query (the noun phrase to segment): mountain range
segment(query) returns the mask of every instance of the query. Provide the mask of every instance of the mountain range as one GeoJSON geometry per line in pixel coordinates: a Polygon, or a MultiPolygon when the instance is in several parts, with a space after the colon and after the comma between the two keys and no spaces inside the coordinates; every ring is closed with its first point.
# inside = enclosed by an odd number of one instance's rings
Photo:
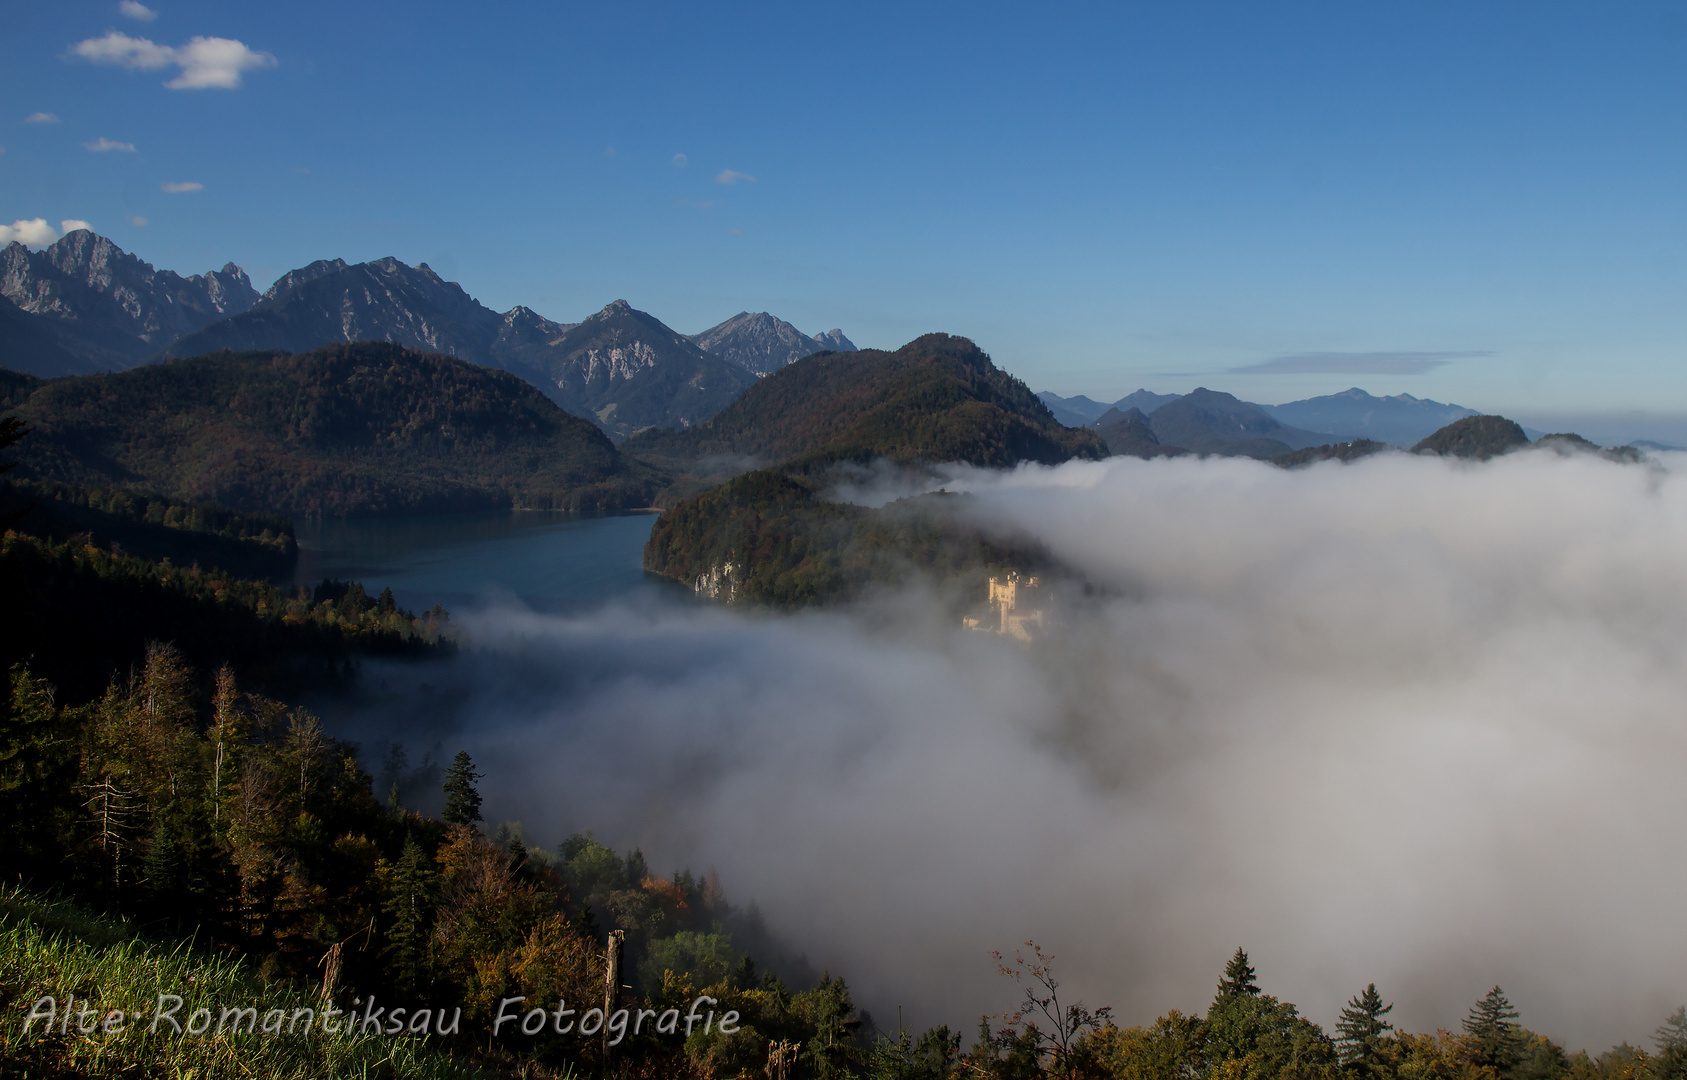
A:
{"type": "Polygon", "coordinates": [[[44,249],[33,252],[15,241],[0,250],[0,294],[7,303],[0,324],[6,331],[3,359],[8,367],[44,377],[124,369],[145,361],[179,338],[207,324],[248,310],[260,299],[244,271],[230,263],[218,271],[187,277],[155,268],[89,230],[75,230],[44,249]]]}
{"type": "Polygon", "coordinates": [[[521,305],[500,315],[424,264],[411,267],[392,257],[359,264],[324,259],[283,275],[260,297],[238,266],[188,278],[159,271],[88,230],[77,230],[37,253],[14,241],[0,256],[0,365],[39,376],[122,370],[153,360],[191,357],[215,352],[278,351],[302,353],[330,344],[360,340],[383,341],[503,369],[529,381],[567,411],[593,420],[618,439],[647,426],[684,427],[709,417],[765,373],[813,352],[855,349],[839,329],[811,337],[768,314],[742,314],[698,335],[684,336],[620,299],[579,323],[556,323],[521,305]]]}
{"type": "MultiPolygon", "coordinates": [[[[1304,439],[1314,434],[1318,441],[1368,439],[1406,448],[1456,420],[1477,414],[1475,410],[1404,394],[1376,397],[1356,387],[1343,392],[1276,405],[1242,402],[1227,394],[1221,416],[1211,416],[1206,424],[1191,425],[1188,413],[1173,421],[1173,414],[1154,425],[1155,413],[1188,395],[1163,395],[1140,389],[1109,405],[1081,395],[1067,398],[1046,391],[1037,395],[1058,419],[1066,425],[1098,427],[1103,423],[1115,423],[1133,407],[1154,427],[1162,444],[1176,443],[1183,438],[1200,442],[1203,435],[1223,439],[1240,433],[1231,429],[1236,422],[1250,428],[1252,434],[1276,439],[1295,449],[1315,444],[1304,439]],[[1271,435],[1258,416],[1236,407],[1253,409],[1301,434],[1271,435]],[[1160,430],[1171,423],[1176,430],[1160,430]],[[1107,420],[1109,412],[1121,414],[1107,420]]],[[[1209,399],[1205,407],[1210,410],[1216,403],[1209,399]]],[[[1203,447],[1185,444],[1188,449],[1199,450],[1203,447]]],[[[1203,389],[1195,392],[1206,395],[1214,393],[1203,389]]],[[[1233,452],[1209,449],[1203,452],[1233,452]]]]}

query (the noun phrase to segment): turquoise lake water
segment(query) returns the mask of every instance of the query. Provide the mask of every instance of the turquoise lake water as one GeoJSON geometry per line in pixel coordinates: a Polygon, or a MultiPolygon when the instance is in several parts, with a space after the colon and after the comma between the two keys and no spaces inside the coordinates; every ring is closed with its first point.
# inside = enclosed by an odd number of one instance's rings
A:
{"type": "Polygon", "coordinates": [[[362,582],[371,596],[390,586],[401,606],[420,612],[439,604],[454,612],[467,612],[513,598],[538,611],[565,612],[595,607],[614,599],[671,593],[670,584],[642,572],[642,551],[656,518],[655,514],[587,515],[540,511],[501,511],[403,517],[302,520],[295,525],[300,551],[294,584],[315,585],[325,577],[362,582]]]}

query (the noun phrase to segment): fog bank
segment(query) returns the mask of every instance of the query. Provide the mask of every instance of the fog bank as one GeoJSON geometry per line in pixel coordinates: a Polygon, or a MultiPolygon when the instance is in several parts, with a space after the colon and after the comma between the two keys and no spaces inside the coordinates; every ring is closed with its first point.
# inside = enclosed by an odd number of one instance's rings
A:
{"type": "Polygon", "coordinates": [[[1341,1003],[1374,980],[1405,1028],[1452,1027],[1491,984],[1503,984],[1526,1024],[1580,1047],[1640,1040],[1687,996],[1686,866],[1677,838],[1686,819],[1687,455],[1666,455],[1643,467],[1531,452],[1480,465],[1395,455],[1289,472],[1241,459],[1116,460],[996,473],[953,469],[947,480],[984,527],[1032,533],[1093,587],[1062,594],[1053,630],[1033,646],[952,627],[917,590],[848,612],[779,616],[646,603],[570,620],[499,610],[476,629],[486,648],[439,668],[383,668],[392,696],[339,723],[352,736],[469,749],[483,770],[488,821],[517,818],[542,845],[582,827],[620,848],[642,844],[654,868],[715,866],[734,901],[757,900],[775,931],[849,982],[879,1020],[968,1025],[1016,1000],[987,957],[1031,937],[1053,953],[1071,991],[1135,1024],[1171,1008],[1203,1010],[1231,950],[1246,946],[1265,986],[1329,1027],[1341,1003]]]}

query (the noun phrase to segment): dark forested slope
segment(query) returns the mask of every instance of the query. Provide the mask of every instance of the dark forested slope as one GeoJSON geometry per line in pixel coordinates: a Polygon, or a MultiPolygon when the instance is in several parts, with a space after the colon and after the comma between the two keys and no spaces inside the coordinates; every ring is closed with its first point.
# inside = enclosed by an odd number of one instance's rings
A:
{"type": "Polygon", "coordinates": [[[1097,434],[1063,427],[1026,385],[999,369],[970,339],[931,333],[891,353],[880,350],[821,354],[797,361],[764,378],[707,423],[679,433],[650,432],[629,442],[627,452],[670,464],[719,457],[744,458],[799,467],[886,458],[896,461],[962,462],[999,468],[1024,460],[1053,463],[1076,457],[1106,457],[1106,447],[1097,434]]]}
{"type": "Polygon", "coordinates": [[[982,588],[987,567],[1026,568],[1045,557],[1030,549],[1018,551],[983,537],[959,519],[946,497],[911,499],[874,510],[828,502],[824,498],[827,466],[887,459],[903,464],[957,462],[989,467],[1106,457],[1107,448],[1096,432],[1064,428],[1023,384],[1000,370],[968,339],[933,333],[891,353],[876,350],[806,357],[768,376],[708,424],[685,432],[650,433],[629,441],[627,450],[681,467],[714,458],[781,462],[738,477],[667,510],[654,527],[645,554],[645,569],[678,579],[702,594],[727,602],[797,606],[857,596],[869,585],[895,583],[918,571],[982,588]]]}
{"type": "Polygon", "coordinates": [[[384,343],[359,342],[296,355],[266,353],[222,354],[153,365],[121,373],[0,384],[12,408],[35,432],[19,450],[19,478],[84,485],[129,487],[180,499],[214,501],[242,510],[313,514],[407,512],[493,506],[608,508],[648,505],[661,480],[646,466],[625,460],[595,426],[563,411],[515,375],[384,343]]]}

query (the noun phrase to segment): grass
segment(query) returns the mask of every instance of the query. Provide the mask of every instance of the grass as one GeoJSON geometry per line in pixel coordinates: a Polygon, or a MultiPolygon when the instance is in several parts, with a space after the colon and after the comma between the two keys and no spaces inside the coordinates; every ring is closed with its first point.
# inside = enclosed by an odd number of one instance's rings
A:
{"type": "Polygon", "coordinates": [[[135,936],[121,924],[96,917],[68,902],[48,900],[15,888],[0,888],[0,995],[4,1000],[0,1031],[0,1078],[105,1077],[210,1080],[251,1077],[279,1080],[404,1077],[425,1080],[483,1077],[486,1073],[454,1061],[434,1041],[406,1037],[243,1033],[176,1035],[165,1022],[155,1034],[149,1030],[159,993],[179,994],[184,1000],[177,1019],[185,1021],[195,1009],[255,1008],[260,1012],[321,1006],[315,997],[291,985],[263,982],[240,960],[215,956],[188,943],[164,944],[135,936]],[[50,994],[61,1003],[70,995],[101,1013],[120,1008],[128,1013],[124,1030],[111,1034],[79,1035],[74,1015],[65,1034],[37,1020],[25,1034],[23,1024],[39,999],[50,994]]]}

